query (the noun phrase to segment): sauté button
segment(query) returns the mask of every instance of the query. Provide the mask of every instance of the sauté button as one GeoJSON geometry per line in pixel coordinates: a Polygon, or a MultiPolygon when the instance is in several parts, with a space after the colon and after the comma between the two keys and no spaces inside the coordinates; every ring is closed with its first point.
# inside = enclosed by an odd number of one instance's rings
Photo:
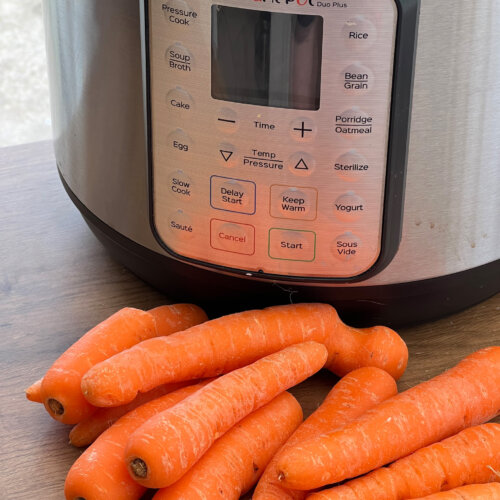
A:
{"type": "Polygon", "coordinates": [[[336,216],[339,220],[348,221],[354,221],[358,219],[365,214],[365,203],[363,199],[352,192],[348,192],[337,199],[334,203],[334,211],[336,216]]]}
{"type": "Polygon", "coordinates": [[[168,221],[170,231],[174,234],[180,239],[185,240],[191,239],[194,235],[194,228],[191,217],[181,210],[177,210],[177,211],[171,214],[168,221]]]}
{"type": "Polygon", "coordinates": [[[193,196],[193,187],[191,179],[186,173],[181,170],[178,170],[170,175],[169,181],[170,189],[171,193],[178,198],[186,200],[190,200],[193,196]]]}
{"type": "Polygon", "coordinates": [[[315,188],[303,188],[275,185],[271,187],[271,203],[270,212],[272,217],[300,220],[315,220],[317,213],[317,200],[318,194],[315,188]]]}
{"type": "Polygon", "coordinates": [[[345,42],[349,49],[360,50],[367,49],[372,46],[376,39],[377,35],[375,24],[368,19],[361,15],[358,15],[346,21],[342,31],[345,42]]]}
{"type": "Polygon", "coordinates": [[[271,229],[269,235],[269,256],[274,259],[279,260],[287,260],[294,261],[311,262],[315,260],[315,254],[316,236],[314,232],[282,229],[271,229]]]}
{"type": "Polygon", "coordinates": [[[211,176],[211,204],[212,208],[226,211],[251,215],[255,213],[256,205],[255,199],[256,193],[256,186],[253,182],[216,176],[211,176]]]}
{"type": "Polygon", "coordinates": [[[340,156],[333,165],[333,169],[338,176],[344,180],[349,181],[356,181],[366,175],[370,168],[367,159],[355,150],[351,150],[340,156]]]}
{"type": "Polygon", "coordinates": [[[214,249],[223,250],[228,252],[246,255],[253,255],[255,251],[255,229],[252,225],[241,224],[214,219],[211,219],[211,245],[214,249]]]}
{"type": "Polygon", "coordinates": [[[342,261],[347,262],[352,260],[359,256],[361,247],[361,240],[351,232],[348,232],[335,238],[331,246],[331,251],[334,257],[342,261]]]}
{"type": "Polygon", "coordinates": [[[188,92],[180,87],[176,87],[168,92],[166,99],[168,105],[170,110],[180,114],[186,115],[191,113],[194,107],[194,103],[193,99],[188,92]]]}
{"type": "Polygon", "coordinates": [[[190,136],[185,132],[181,129],[177,129],[169,135],[167,140],[168,146],[177,152],[184,153],[189,153],[192,149],[194,143],[190,136]]]}
{"type": "Polygon", "coordinates": [[[178,42],[170,46],[167,50],[165,54],[165,58],[168,65],[170,69],[184,73],[191,73],[194,68],[194,59],[191,53],[185,46],[178,42]]]}

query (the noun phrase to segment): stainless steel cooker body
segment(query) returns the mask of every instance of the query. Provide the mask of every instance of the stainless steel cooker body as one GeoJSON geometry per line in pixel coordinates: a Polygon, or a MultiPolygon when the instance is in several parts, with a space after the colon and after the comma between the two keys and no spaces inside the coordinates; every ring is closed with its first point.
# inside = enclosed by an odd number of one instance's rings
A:
{"type": "Polygon", "coordinates": [[[212,283],[219,292],[213,295],[228,305],[237,290],[241,299],[256,304],[269,295],[275,303],[291,300],[329,300],[347,312],[365,310],[368,317],[405,323],[405,315],[419,300],[424,308],[406,318],[411,322],[459,309],[498,291],[500,244],[500,43],[496,34],[500,32],[500,4],[492,0],[468,2],[421,0],[401,243],[395,257],[385,269],[367,279],[352,283],[315,284],[239,277],[176,261],[158,242],[151,230],[148,163],[151,153],[148,149],[144,69],[144,26],[138,0],[47,0],[44,5],[46,19],[55,148],[58,168],[65,187],[96,234],[124,264],[153,284],[183,298],[197,295],[197,290],[212,283]]]}

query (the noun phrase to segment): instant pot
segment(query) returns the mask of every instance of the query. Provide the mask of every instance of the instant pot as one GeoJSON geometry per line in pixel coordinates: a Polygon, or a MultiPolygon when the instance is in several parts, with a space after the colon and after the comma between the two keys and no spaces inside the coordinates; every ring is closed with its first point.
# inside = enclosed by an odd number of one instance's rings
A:
{"type": "Polygon", "coordinates": [[[427,320],[455,312],[500,291],[500,3],[493,1],[457,2],[453,0],[146,0],[46,0],[44,4],[56,159],[62,183],[90,227],[116,259],[174,300],[192,300],[218,313],[278,303],[316,301],[332,303],[345,319],[359,325],[376,322],[398,325],[427,320]]]}

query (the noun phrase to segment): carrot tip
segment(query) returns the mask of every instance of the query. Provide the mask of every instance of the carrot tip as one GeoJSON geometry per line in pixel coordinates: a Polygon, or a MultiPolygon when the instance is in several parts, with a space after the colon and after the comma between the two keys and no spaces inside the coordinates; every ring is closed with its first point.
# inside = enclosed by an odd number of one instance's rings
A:
{"type": "Polygon", "coordinates": [[[278,479],[280,482],[284,480],[285,479],[285,475],[283,471],[278,471],[278,479]]]}
{"type": "Polygon", "coordinates": [[[60,416],[64,414],[64,407],[60,402],[55,399],[51,398],[52,399],[49,399],[47,403],[50,410],[54,415],[60,416]]]}
{"type": "Polygon", "coordinates": [[[147,477],[148,473],[148,469],[147,465],[143,460],[139,458],[136,458],[129,462],[129,467],[133,475],[134,476],[141,479],[145,479],[147,477]]]}
{"type": "Polygon", "coordinates": [[[500,472],[495,470],[492,466],[488,465],[487,468],[491,470],[499,479],[500,477],[500,472]]]}

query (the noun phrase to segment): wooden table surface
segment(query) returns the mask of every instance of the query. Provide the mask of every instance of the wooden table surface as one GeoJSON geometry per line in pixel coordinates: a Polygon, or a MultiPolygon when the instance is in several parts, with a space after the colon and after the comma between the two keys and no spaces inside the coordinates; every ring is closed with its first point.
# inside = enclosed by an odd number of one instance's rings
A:
{"type": "MultiPolygon", "coordinates": [[[[24,395],[24,389],[44,374],[51,364],[69,345],[90,328],[124,306],[147,308],[174,301],[176,296],[166,298],[113,261],[93,236],[66,195],[57,175],[51,144],[45,142],[0,150],[0,294],[0,439],[3,468],[0,477],[0,498],[8,500],[34,499],[55,500],[63,499],[63,483],[68,470],[81,451],[68,445],[68,428],[50,419],[40,405],[28,402],[24,395]]],[[[500,345],[500,294],[492,299],[454,316],[432,323],[400,330],[409,347],[410,360],[407,372],[398,384],[404,390],[445,370],[473,351],[491,345],[500,345]]],[[[328,373],[322,373],[293,390],[308,414],[316,407],[336,379],[328,373]]]]}

